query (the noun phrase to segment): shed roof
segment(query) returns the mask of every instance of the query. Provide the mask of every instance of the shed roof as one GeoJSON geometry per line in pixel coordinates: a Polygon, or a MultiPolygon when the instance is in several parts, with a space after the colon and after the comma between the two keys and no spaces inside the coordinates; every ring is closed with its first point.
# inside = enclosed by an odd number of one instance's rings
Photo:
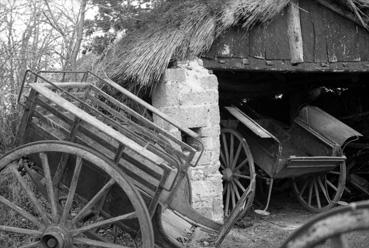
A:
{"type": "MultiPolygon", "coordinates": [[[[185,0],[169,0],[153,10],[142,28],[129,32],[107,52],[101,63],[108,76],[131,89],[150,88],[158,82],[171,61],[188,59],[205,54],[210,49],[217,38],[231,28],[238,27],[246,33],[258,24],[268,22],[278,15],[288,6],[293,6],[297,0],[185,0]]],[[[366,28],[369,23],[369,0],[300,0],[304,1],[312,1],[329,8],[335,12],[366,28]]]]}

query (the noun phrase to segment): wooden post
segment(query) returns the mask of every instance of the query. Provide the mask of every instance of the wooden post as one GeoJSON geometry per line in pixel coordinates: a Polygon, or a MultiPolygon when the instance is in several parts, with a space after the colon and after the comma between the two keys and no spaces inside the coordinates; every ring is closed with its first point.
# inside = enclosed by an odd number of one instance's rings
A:
{"type": "Polygon", "coordinates": [[[299,0],[292,0],[289,5],[288,8],[288,32],[290,49],[290,53],[291,63],[294,65],[305,62],[304,61],[303,54],[303,41],[302,36],[300,19],[299,4],[299,0]]]}

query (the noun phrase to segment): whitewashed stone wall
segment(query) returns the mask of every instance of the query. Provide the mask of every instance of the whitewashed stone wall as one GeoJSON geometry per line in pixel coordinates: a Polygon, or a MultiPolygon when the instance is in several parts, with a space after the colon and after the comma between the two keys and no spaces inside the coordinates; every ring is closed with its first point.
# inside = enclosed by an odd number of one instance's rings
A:
{"type": "MultiPolygon", "coordinates": [[[[222,221],[223,215],[222,190],[222,178],[219,169],[219,159],[220,143],[219,139],[220,131],[220,120],[218,98],[218,82],[216,76],[212,74],[202,66],[202,60],[198,60],[180,64],[177,68],[167,69],[163,80],[154,91],[152,99],[152,104],[166,114],[174,118],[185,127],[189,128],[200,134],[201,139],[205,147],[205,151],[197,167],[191,168],[190,175],[192,187],[193,206],[202,214],[214,220],[222,221]]],[[[172,128],[171,132],[178,137],[180,137],[179,131],[172,128]]]]}

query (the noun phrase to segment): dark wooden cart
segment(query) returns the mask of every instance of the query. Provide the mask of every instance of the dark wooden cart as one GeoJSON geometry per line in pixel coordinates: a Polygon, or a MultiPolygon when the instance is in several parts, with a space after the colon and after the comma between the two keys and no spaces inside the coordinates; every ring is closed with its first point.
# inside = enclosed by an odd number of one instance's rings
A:
{"type": "Polygon", "coordinates": [[[239,142],[247,143],[250,147],[252,157],[255,162],[257,176],[267,181],[269,185],[267,205],[265,209],[259,213],[266,215],[274,179],[293,178],[293,189],[300,203],[309,210],[317,212],[325,211],[340,202],[341,197],[345,189],[346,177],[346,158],[343,151],[345,147],[362,137],[360,133],[318,108],[311,106],[306,106],[300,110],[299,114],[294,120],[292,124],[287,126],[271,118],[266,118],[255,113],[252,118],[236,107],[225,107],[231,117],[224,122],[225,127],[222,131],[221,144],[221,166],[226,190],[225,205],[226,212],[233,209],[234,203],[232,196],[241,194],[244,190],[240,187],[243,177],[250,176],[233,164],[241,164],[245,157],[250,158],[239,149],[239,142]]]}
{"type": "MultiPolygon", "coordinates": [[[[23,197],[19,198],[5,190],[0,190],[0,207],[15,216],[19,215],[24,223],[0,223],[0,234],[9,234],[15,247],[37,247],[58,248],[81,247],[107,247],[111,248],[132,247],[183,247],[194,241],[194,237],[201,233],[211,234],[215,245],[219,246],[237,218],[245,213],[251,205],[254,197],[255,177],[253,161],[249,160],[242,164],[243,171],[248,171],[247,183],[243,182],[244,193],[240,195],[234,210],[222,224],[213,221],[197,213],[191,206],[191,188],[187,173],[189,168],[196,165],[203,149],[196,133],[181,126],[151,106],[109,79],[103,79],[90,72],[38,72],[27,71],[19,98],[19,102],[24,108],[18,132],[18,147],[6,154],[0,159],[1,185],[9,185],[9,180],[13,178],[12,188],[17,189],[23,197]],[[191,140],[190,145],[177,139],[151,120],[156,119],[164,125],[170,125],[178,129],[191,140]]],[[[243,146],[245,152],[250,153],[247,147],[243,146]]]]}

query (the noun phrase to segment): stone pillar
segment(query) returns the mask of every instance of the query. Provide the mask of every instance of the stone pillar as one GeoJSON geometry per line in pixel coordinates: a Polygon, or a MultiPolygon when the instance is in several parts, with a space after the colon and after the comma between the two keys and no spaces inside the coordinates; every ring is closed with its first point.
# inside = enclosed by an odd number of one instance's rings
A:
{"type": "MultiPolygon", "coordinates": [[[[199,134],[204,145],[205,151],[197,167],[191,168],[190,175],[192,187],[193,206],[202,214],[214,220],[221,221],[223,217],[222,188],[222,177],[219,171],[219,163],[220,143],[219,139],[220,131],[220,119],[218,99],[218,82],[216,76],[212,74],[202,66],[202,60],[197,60],[181,64],[177,68],[167,69],[164,78],[154,91],[152,99],[152,104],[163,112],[175,119],[183,126],[191,129],[199,134]]],[[[176,137],[181,137],[179,131],[175,129],[170,130],[176,137]]]]}

